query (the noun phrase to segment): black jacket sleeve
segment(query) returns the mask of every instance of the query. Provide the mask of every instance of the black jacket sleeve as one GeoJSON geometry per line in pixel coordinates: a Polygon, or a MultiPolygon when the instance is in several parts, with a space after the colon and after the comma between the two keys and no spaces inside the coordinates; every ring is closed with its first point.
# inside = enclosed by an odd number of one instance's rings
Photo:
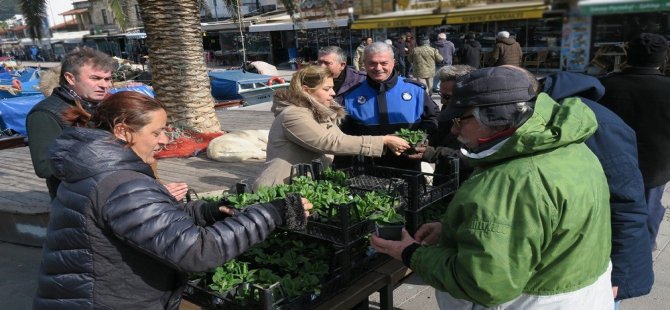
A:
{"type": "Polygon", "coordinates": [[[216,221],[224,220],[227,216],[227,215],[219,211],[219,205],[216,203],[199,200],[195,200],[183,204],[184,211],[194,218],[197,225],[202,226],[212,225],[216,221]]]}
{"type": "Polygon", "coordinates": [[[250,206],[238,215],[204,226],[198,225],[210,222],[213,218],[201,213],[193,218],[189,213],[196,214],[201,211],[192,210],[197,204],[186,205],[188,212],[172,199],[167,191],[152,180],[138,179],[123,183],[114,191],[102,208],[103,223],[120,239],[141,251],[172,266],[176,269],[185,272],[194,272],[210,270],[241,254],[252,245],[262,241],[278,226],[283,223],[281,209],[269,204],[250,206]]]}
{"type": "Polygon", "coordinates": [[[422,157],[422,161],[433,163],[443,160],[445,160],[450,157],[457,157],[459,153],[457,150],[452,149],[448,147],[435,147],[427,146],[425,151],[422,157]]]}
{"type": "Polygon", "coordinates": [[[37,176],[41,178],[47,178],[53,175],[48,160],[48,148],[62,132],[62,129],[57,120],[54,119],[53,116],[45,112],[36,111],[30,114],[26,121],[26,127],[29,140],[29,149],[34,169],[37,176]]]}

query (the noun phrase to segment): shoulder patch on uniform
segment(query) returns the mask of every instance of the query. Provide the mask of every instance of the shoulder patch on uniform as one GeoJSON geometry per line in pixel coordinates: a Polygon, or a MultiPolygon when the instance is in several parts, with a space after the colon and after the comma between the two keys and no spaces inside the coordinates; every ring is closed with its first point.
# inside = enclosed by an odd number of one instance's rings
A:
{"type": "Polygon", "coordinates": [[[408,78],[404,78],[404,82],[416,85],[420,87],[425,90],[426,88],[426,86],[422,83],[418,81],[408,78]]]}
{"type": "Polygon", "coordinates": [[[364,96],[359,96],[357,99],[357,103],[362,105],[363,104],[367,101],[367,98],[364,96]]]}

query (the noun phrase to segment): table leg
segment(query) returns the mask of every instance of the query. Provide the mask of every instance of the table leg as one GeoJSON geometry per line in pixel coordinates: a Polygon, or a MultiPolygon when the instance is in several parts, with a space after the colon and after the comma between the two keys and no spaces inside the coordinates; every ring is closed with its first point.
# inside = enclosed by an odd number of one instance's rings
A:
{"type": "Polygon", "coordinates": [[[393,284],[388,284],[382,288],[378,291],[380,295],[380,310],[389,310],[393,309],[393,284]]]}

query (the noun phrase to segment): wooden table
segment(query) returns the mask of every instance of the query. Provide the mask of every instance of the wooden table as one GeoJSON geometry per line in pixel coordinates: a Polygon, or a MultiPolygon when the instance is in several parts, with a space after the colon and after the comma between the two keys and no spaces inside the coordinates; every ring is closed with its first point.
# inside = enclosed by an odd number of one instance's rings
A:
{"type": "Polygon", "coordinates": [[[400,262],[396,260],[392,260],[377,268],[360,279],[350,284],[346,289],[315,308],[319,310],[342,309],[350,309],[362,303],[367,301],[370,295],[376,292],[380,292],[380,309],[384,310],[393,309],[393,292],[395,285],[412,272],[400,262]]]}

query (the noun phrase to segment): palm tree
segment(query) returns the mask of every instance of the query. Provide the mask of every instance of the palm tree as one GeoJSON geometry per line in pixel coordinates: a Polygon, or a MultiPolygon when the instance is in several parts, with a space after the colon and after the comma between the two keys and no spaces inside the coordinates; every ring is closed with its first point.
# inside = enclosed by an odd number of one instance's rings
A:
{"type": "MultiPolygon", "coordinates": [[[[203,55],[202,37],[199,18],[200,0],[138,0],[147,35],[147,43],[149,50],[150,69],[153,77],[153,84],[157,99],[166,104],[170,123],[176,126],[190,128],[199,132],[219,132],[221,127],[214,110],[214,103],[203,55]]],[[[45,0],[20,0],[21,8],[31,29],[31,37],[40,39],[41,19],[45,14],[45,0]]],[[[111,0],[119,7],[118,0],[111,0]]]]}

